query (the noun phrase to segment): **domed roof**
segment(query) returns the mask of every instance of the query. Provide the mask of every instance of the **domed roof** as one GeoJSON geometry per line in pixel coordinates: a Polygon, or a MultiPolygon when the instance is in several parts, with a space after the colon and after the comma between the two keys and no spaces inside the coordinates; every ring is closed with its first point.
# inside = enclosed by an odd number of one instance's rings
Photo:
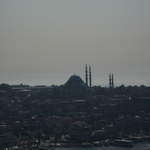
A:
{"type": "Polygon", "coordinates": [[[67,96],[74,97],[74,98],[77,97],[75,98],[84,97],[82,96],[86,95],[87,90],[87,86],[86,85],[80,77],[76,75],[72,75],[65,84],[64,86],[65,88],[65,92],[67,96]]]}
{"type": "Polygon", "coordinates": [[[82,79],[78,76],[76,75],[72,75],[68,80],[65,85],[68,86],[74,86],[81,85],[85,85],[85,84],[82,79]]]}

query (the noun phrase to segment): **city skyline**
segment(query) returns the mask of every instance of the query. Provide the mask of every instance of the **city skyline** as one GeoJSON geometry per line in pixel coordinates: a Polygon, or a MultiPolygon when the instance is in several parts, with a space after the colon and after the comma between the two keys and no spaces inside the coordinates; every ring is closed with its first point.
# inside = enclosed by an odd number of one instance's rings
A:
{"type": "Polygon", "coordinates": [[[91,64],[92,70],[93,85],[97,85],[108,86],[108,80],[109,72],[113,72],[115,76],[115,84],[119,85],[123,84],[128,85],[150,85],[150,78],[149,80],[150,71],[149,67],[150,61],[150,26],[150,1],[146,0],[74,0],[24,0],[0,0],[0,79],[0,83],[21,84],[19,83],[34,85],[50,85],[54,84],[59,85],[65,83],[72,74],[76,74],[80,76],[84,79],[84,70],[85,64],[91,64]]]}

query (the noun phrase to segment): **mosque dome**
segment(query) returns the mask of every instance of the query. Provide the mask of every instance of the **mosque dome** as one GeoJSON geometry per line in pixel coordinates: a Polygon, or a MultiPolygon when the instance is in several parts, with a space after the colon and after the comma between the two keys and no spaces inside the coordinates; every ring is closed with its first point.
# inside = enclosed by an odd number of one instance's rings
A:
{"type": "Polygon", "coordinates": [[[71,87],[76,86],[85,86],[85,84],[82,79],[78,76],[76,75],[72,75],[68,80],[65,85],[68,86],[73,86],[71,87]]]}
{"type": "Polygon", "coordinates": [[[67,95],[73,97],[84,97],[82,96],[86,95],[87,87],[83,80],[78,76],[76,75],[72,75],[65,84],[64,87],[65,85],[65,90],[67,95]]]}

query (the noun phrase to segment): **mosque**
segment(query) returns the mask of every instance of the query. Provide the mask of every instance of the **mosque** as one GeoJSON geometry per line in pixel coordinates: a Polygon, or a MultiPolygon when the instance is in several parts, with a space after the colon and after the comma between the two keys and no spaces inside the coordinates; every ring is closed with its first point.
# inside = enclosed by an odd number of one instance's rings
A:
{"type": "MultiPolygon", "coordinates": [[[[79,76],[75,75],[71,76],[67,82],[66,84],[68,84],[73,85],[71,84],[76,85],[84,85],[85,87],[85,84],[88,88],[92,88],[92,74],[91,65],[88,66],[86,63],[85,68],[85,83],[79,76]]],[[[114,75],[115,74],[111,73],[109,75],[109,88],[114,88],[114,75]]]]}
{"type": "MultiPolygon", "coordinates": [[[[82,80],[80,76],[74,75],[72,75],[64,85],[64,91],[65,95],[68,95],[70,97],[82,97],[86,96],[90,93],[92,86],[92,72],[91,65],[88,66],[86,63],[85,68],[85,81],[82,80]]],[[[110,73],[109,76],[109,87],[110,89],[114,88],[114,77],[113,73],[110,73]]]]}

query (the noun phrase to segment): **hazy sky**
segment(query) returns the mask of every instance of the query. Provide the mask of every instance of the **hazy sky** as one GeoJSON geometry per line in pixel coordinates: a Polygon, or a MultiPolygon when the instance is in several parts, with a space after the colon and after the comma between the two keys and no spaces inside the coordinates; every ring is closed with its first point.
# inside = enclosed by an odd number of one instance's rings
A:
{"type": "Polygon", "coordinates": [[[84,67],[86,63],[92,65],[93,75],[93,83],[99,85],[108,85],[108,72],[114,72],[116,84],[145,84],[150,85],[150,0],[0,0],[0,83],[4,82],[14,84],[22,83],[35,85],[42,84],[50,85],[53,84],[63,84],[68,79],[70,75],[75,74],[80,75],[84,80],[84,67]]]}

